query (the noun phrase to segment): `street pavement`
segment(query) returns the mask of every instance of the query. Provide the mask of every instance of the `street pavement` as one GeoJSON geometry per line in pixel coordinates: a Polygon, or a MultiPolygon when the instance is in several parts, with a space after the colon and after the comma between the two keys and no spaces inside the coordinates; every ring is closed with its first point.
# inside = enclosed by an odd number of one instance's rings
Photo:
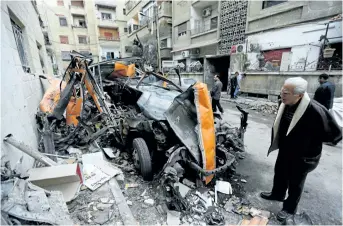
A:
{"type": "MultiPolygon", "coordinates": [[[[246,148],[245,159],[241,160],[237,168],[237,173],[241,174],[243,178],[248,182],[244,185],[248,199],[254,207],[268,210],[275,214],[282,209],[282,203],[264,200],[259,197],[260,191],[271,191],[274,172],[274,166],[277,155],[277,151],[273,152],[267,158],[267,151],[270,145],[271,133],[271,128],[276,115],[271,115],[259,113],[253,110],[247,110],[250,112],[248,122],[248,126],[245,135],[245,142],[246,148]]],[[[342,143],[339,143],[336,147],[332,147],[324,145],[322,157],[319,166],[312,172],[308,176],[305,185],[304,191],[298,207],[298,213],[306,212],[310,217],[315,225],[321,224],[342,225],[342,143]]],[[[240,113],[231,102],[220,101],[225,111],[223,118],[232,125],[239,127],[240,117],[240,113]]]]}

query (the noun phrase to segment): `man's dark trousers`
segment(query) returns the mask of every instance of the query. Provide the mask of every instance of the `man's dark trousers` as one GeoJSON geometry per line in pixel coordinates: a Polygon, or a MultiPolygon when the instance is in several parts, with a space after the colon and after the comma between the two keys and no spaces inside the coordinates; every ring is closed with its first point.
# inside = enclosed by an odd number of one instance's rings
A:
{"type": "Polygon", "coordinates": [[[220,100],[215,100],[217,99],[212,98],[212,109],[214,113],[217,111],[217,106],[219,110],[222,114],[224,112],[222,107],[220,103],[220,100]]]}
{"type": "Polygon", "coordinates": [[[308,173],[315,169],[318,164],[318,161],[314,160],[313,163],[303,162],[306,160],[299,158],[291,156],[286,152],[290,150],[284,150],[280,149],[278,156],[276,161],[275,168],[274,182],[272,192],[273,196],[280,198],[284,198],[288,188],[288,198],[284,201],[283,206],[283,210],[287,211],[288,213],[295,214],[297,209],[298,204],[300,200],[306,178],[308,173]]]}

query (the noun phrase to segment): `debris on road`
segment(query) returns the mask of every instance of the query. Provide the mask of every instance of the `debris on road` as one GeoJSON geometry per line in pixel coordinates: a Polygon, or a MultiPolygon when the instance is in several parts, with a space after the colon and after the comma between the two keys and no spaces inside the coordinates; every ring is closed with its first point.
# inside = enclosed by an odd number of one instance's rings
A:
{"type": "Polygon", "coordinates": [[[176,211],[168,211],[167,214],[167,225],[179,225],[180,223],[180,217],[181,213],[176,211]]]}
{"type": "MultiPolygon", "coordinates": [[[[229,197],[234,193],[231,184],[227,180],[233,175],[239,154],[244,151],[244,135],[247,125],[248,113],[237,105],[237,109],[241,112],[241,128],[233,128],[212,112],[212,108],[206,84],[196,82],[185,91],[166,77],[150,71],[143,71],[141,67],[131,62],[125,63],[113,61],[114,65],[106,63],[100,71],[100,63],[89,66],[90,61],[73,52],[71,61],[62,80],[54,80],[42,99],[36,118],[40,138],[38,151],[31,148],[9,135],[4,140],[37,160],[35,167],[29,171],[29,179],[23,182],[38,186],[49,195],[57,191],[63,199],[58,200],[65,206],[67,202],[72,223],[69,218],[62,221],[59,217],[37,218],[38,222],[53,224],[69,223],[86,224],[113,224],[116,219],[125,225],[133,225],[137,223],[129,205],[138,212],[142,209],[155,210],[162,214],[160,222],[176,225],[185,220],[189,223],[200,225],[210,224],[217,225],[224,223],[224,211],[217,202],[219,192],[229,197]],[[98,78],[92,75],[96,66],[99,70],[98,78]],[[118,65],[125,68],[126,74],[118,69],[118,65]],[[138,172],[145,182],[138,180],[138,172]],[[101,80],[102,87],[97,83],[96,78],[101,80]],[[161,190],[161,197],[157,195],[157,190],[161,190]],[[151,183],[160,183],[156,187],[151,183]],[[131,192],[136,192],[134,197],[131,192]]],[[[19,168],[15,171],[11,170],[8,164],[1,167],[1,179],[8,181],[18,177],[19,168]]],[[[243,212],[236,205],[229,211],[243,212]]],[[[26,200],[29,207],[36,200],[26,200]]],[[[55,210],[51,203],[51,211],[55,210]]],[[[8,215],[14,214],[8,211],[8,215]]]]}
{"type": "Polygon", "coordinates": [[[247,183],[247,180],[243,179],[239,180],[243,183],[247,183]]]}
{"type": "Polygon", "coordinates": [[[286,219],[286,222],[285,220],[284,225],[313,225],[313,223],[310,217],[304,212],[300,213],[302,214],[297,214],[293,215],[286,219]]]}
{"type": "Polygon", "coordinates": [[[82,183],[82,177],[80,168],[78,164],[66,164],[64,165],[54,166],[38,168],[33,168],[29,170],[29,176],[28,180],[35,185],[49,191],[60,191],[63,195],[65,202],[68,202],[75,198],[79,190],[82,183]]]}
{"type": "Polygon", "coordinates": [[[40,223],[43,224],[51,224],[55,225],[57,224],[64,225],[66,224],[71,225],[73,223],[69,215],[68,209],[64,201],[62,193],[58,191],[49,192],[32,184],[31,182],[17,178],[10,181],[2,182],[1,211],[9,216],[20,220],[18,223],[27,225],[40,223]],[[8,189],[3,189],[5,185],[8,189]]]}
{"type": "Polygon", "coordinates": [[[269,211],[268,211],[257,209],[253,207],[251,208],[250,209],[250,215],[254,217],[255,216],[259,216],[264,217],[269,219],[271,215],[269,211]]]}
{"type": "Polygon", "coordinates": [[[144,203],[149,205],[153,206],[155,202],[154,201],[153,199],[148,199],[144,200],[144,203]]]}

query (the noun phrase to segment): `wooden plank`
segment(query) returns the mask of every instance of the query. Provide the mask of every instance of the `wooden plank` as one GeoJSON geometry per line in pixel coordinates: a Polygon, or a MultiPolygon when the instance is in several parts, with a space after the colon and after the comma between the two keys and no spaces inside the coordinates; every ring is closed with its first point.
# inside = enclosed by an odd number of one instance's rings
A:
{"type": "Polygon", "coordinates": [[[250,225],[259,225],[260,221],[261,221],[261,217],[257,216],[256,216],[254,217],[250,220],[249,226],[250,225]]]}
{"type": "Polygon", "coordinates": [[[259,225],[267,225],[268,221],[268,218],[262,217],[261,221],[260,221],[259,225]]]}
{"type": "Polygon", "coordinates": [[[120,188],[115,178],[112,178],[109,182],[110,188],[112,193],[114,197],[120,213],[124,225],[138,225],[131,211],[131,210],[127,204],[126,200],[122,193],[120,188]]]}
{"type": "Polygon", "coordinates": [[[249,225],[250,221],[251,220],[246,219],[243,219],[240,225],[249,225]]]}

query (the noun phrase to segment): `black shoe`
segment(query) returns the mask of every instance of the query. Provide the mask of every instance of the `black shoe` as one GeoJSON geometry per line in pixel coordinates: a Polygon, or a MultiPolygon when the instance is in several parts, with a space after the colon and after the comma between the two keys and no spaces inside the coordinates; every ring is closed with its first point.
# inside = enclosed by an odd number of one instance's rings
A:
{"type": "Polygon", "coordinates": [[[270,192],[261,192],[260,195],[263,199],[277,201],[283,202],[284,201],[284,197],[278,197],[274,195],[270,192]]]}
{"type": "Polygon", "coordinates": [[[282,209],[279,213],[278,211],[277,218],[280,222],[283,222],[288,218],[294,215],[295,214],[288,213],[287,211],[283,210],[282,209]]]}

